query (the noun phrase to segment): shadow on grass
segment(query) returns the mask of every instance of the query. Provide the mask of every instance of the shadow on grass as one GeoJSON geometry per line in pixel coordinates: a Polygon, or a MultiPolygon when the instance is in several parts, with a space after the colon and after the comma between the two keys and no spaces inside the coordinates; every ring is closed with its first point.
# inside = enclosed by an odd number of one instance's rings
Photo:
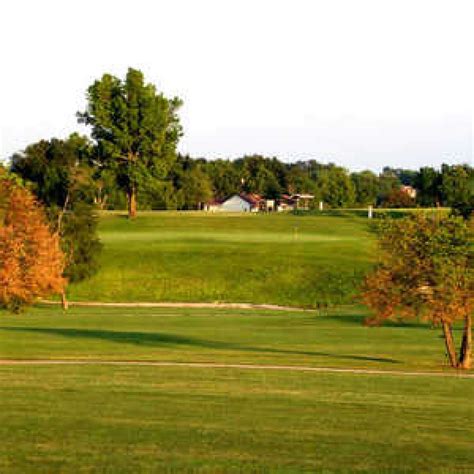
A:
{"type": "Polygon", "coordinates": [[[244,346],[239,344],[216,341],[210,341],[164,333],[130,332],[131,331],[124,332],[104,330],[65,328],[40,328],[18,327],[0,327],[1,330],[20,332],[26,332],[73,338],[94,339],[124,344],[133,344],[139,346],[157,347],[162,346],[176,346],[183,345],[220,350],[231,350],[247,352],[298,355],[326,357],[336,359],[366,361],[387,363],[394,364],[401,362],[394,359],[342,354],[333,354],[324,352],[304,351],[244,346]]]}
{"type": "MultiPolygon", "coordinates": [[[[414,320],[410,321],[396,320],[387,320],[382,322],[380,326],[374,326],[377,327],[410,328],[416,329],[418,328],[431,329],[432,327],[430,323],[419,321],[414,320]]],[[[320,317],[329,319],[333,321],[340,322],[344,324],[352,324],[360,326],[363,326],[366,315],[356,314],[341,314],[335,315],[328,314],[320,317]]]]}

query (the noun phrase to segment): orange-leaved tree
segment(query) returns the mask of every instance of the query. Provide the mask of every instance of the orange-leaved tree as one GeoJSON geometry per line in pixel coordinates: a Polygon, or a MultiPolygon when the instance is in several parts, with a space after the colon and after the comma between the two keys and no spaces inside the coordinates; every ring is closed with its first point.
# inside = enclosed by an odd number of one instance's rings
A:
{"type": "Polygon", "coordinates": [[[379,242],[380,246],[380,261],[374,271],[366,277],[363,287],[363,301],[374,311],[374,316],[365,320],[369,324],[377,324],[390,317],[420,317],[442,327],[448,358],[451,366],[464,369],[470,368],[472,361],[472,316],[474,305],[474,285],[472,228],[460,218],[454,217],[429,216],[424,214],[419,214],[396,220],[387,219],[380,224],[379,242]],[[457,321],[463,322],[463,334],[459,354],[457,354],[452,325],[457,321]]]}
{"type": "Polygon", "coordinates": [[[37,298],[62,293],[66,284],[63,274],[65,260],[60,248],[59,237],[50,231],[44,211],[29,191],[20,185],[2,169],[0,169],[0,305],[10,310],[17,312],[24,306],[32,303],[37,298]]]}

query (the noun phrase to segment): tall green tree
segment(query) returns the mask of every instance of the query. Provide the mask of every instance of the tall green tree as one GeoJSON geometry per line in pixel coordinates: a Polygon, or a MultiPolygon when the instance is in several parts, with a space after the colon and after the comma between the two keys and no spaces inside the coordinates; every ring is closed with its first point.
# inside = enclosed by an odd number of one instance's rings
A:
{"type": "Polygon", "coordinates": [[[383,204],[387,200],[388,196],[392,193],[394,189],[399,189],[402,184],[397,175],[389,168],[385,167],[382,173],[379,174],[379,192],[377,198],[378,204],[383,204]]]}
{"type": "Polygon", "coordinates": [[[439,206],[441,203],[441,192],[440,188],[441,180],[440,172],[432,167],[421,167],[417,174],[414,185],[417,190],[417,200],[420,205],[424,207],[430,207],[439,206]]]}
{"type": "Polygon", "coordinates": [[[251,156],[247,156],[242,159],[242,171],[243,187],[245,191],[263,195],[269,198],[278,198],[282,191],[277,177],[273,174],[271,160],[265,158],[259,155],[253,155],[251,156]]]}
{"type": "Polygon", "coordinates": [[[186,209],[202,209],[204,203],[208,201],[213,197],[211,181],[208,177],[202,170],[200,166],[197,166],[184,172],[181,183],[181,190],[183,195],[184,207],[186,209]]]}
{"type": "Polygon", "coordinates": [[[241,179],[241,173],[232,161],[219,159],[208,162],[205,167],[206,172],[211,180],[214,197],[221,199],[226,198],[241,191],[242,184],[241,179]]]}
{"type": "Polygon", "coordinates": [[[378,178],[376,174],[368,170],[360,172],[355,172],[351,174],[351,179],[354,185],[357,204],[364,205],[375,204],[376,199],[378,194],[379,188],[378,178]]]}
{"type": "Polygon", "coordinates": [[[92,145],[88,138],[74,133],[64,140],[55,138],[44,140],[28,145],[23,152],[15,153],[11,158],[11,171],[33,184],[33,190],[36,196],[49,208],[66,208],[73,197],[77,200],[80,194],[83,198],[92,197],[94,184],[91,177],[92,170],[89,164],[92,154],[92,145]]]}
{"type": "Polygon", "coordinates": [[[317,194],[318,190],[316,184],[316,182],[312,179],[310,177],[307,169],[302,167],[298,164],[293,164],[295,165],[291,165],[286,175],[287,191],[291,194],[300,193],[304,193],[317,194]]]}
{"type": "Polygon", "coordinates": [[[341,167],[330,164],[319,172],[319,173],[316,183],[320,191],[321,199],[332,207],[336,208],[343,207],[347,207],[354,204],[355,198],[355,190],[354,185],[346,169],[341,167]]]}
{"type": "Polygon", "coordinates": [[[401,184],[411,186],[415,186],[418,172],[414,170],[399,168],[392,168],[388,166],[384,166],[382,174],[387,175],[392,175],[398,178],[401,184]]]}
{"type": "Polygon", "coordinates": [[[446,204],[452,208],[454,212],[461,215],[465,218],[470,217],[474,210],[474,169],[466,165],[443,165],[441,172],[441,190],[446,204]]]}
{"type": "Polygon", "coordinates": [[[88,105],[86,111],[78,113],[79,122],[92,126],[92,137],[96,140],[98,149],[97,162],[99,166],[113,170],[119,187],[126,192],[129,218],[135,217],[137,208],[137,193],[139,188],[153,185],[154,181],[165,178],[176,158],[176,147],[182,132],[177,112],[183,101],[176,97],[169,99],[157,91],[155,85],[145,83],[142,71],[130,68],[124,81],[109,74],[105,74],[90,86],[87,93],[88,105]]]}

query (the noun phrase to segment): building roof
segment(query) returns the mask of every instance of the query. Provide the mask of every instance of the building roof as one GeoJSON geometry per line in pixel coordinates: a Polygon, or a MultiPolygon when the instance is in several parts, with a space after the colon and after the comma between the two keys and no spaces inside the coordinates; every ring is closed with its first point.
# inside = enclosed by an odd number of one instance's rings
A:
{"type": "MultiPolygon", "coordinates": [[[[220,205],[232,198],[237,196],[255,208],[257,206],[263,201],[267,199],[258,194],[254,193],[241,193],[239,194],[234,194],[223,199],[213,199],[207,202],[208,205],[220,205]]],[[[294,204],[298,199],[312,199],[315,197],[310,194],[293,194],[295,195],[282,194],[280,201],[285,201],[290,204],[294,204]]]]}
{"type": "Polygon", "coordinates": [[[251,193],[242,193],[238,195],[240,196],[240,198],[244,200],[250,204],[250,205],[254,206],[258,205],[262,198],[260,195],[251,193]]]}
{"type": "Polygon", "coordinates": [[[314,199],[314,195],[310,194],[296,194],[291,197],[298,199],[314,199]]]}

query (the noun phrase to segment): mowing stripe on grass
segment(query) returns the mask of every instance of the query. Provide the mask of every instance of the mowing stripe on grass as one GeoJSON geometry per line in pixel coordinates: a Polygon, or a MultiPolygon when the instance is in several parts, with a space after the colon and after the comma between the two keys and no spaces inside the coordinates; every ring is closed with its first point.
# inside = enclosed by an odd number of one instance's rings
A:
{"type": "Polygon", "coordinates": [[[272,370],[304,372],[346,373],[351,374],[374,375],[405,376],[441,377],[474,378],[474,374],[457,371],[453,372],[401,371],[393,371],[374,369],[361,369],[343,368],[323,367],[267,365],[245,364],[207,363],[170,362],[127,360],[122,361],[114,360],[58,359],[0,359],[0,366],[17,366],[40,365],[99,365],[122,366],[142,366],[165,367],[208,368],[213,368],[217,369],[221,368],[249,370],[272,370]]]}

